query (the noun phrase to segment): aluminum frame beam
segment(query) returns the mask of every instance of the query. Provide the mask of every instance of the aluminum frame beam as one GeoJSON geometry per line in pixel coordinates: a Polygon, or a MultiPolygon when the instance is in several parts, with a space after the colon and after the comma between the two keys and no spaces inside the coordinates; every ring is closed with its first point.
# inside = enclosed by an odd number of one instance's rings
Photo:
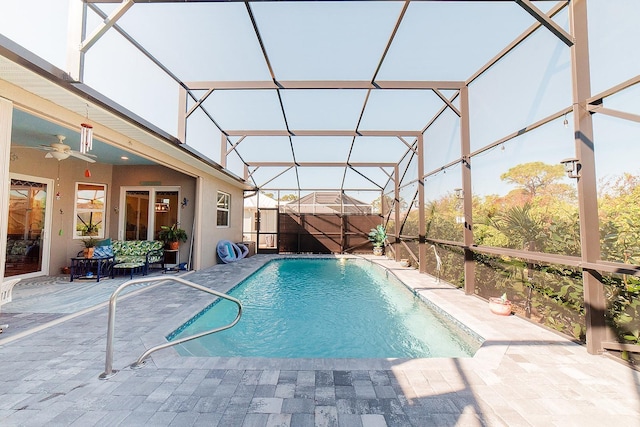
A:
{"type": "Polygon", "coordinates": [[[80,45],[80,52],[86,53],[109,29],[113,27],[116,23],[134,4],[134,0],[123,0],[121,6],[115,9],[108,17],[104,19],[103,23],[96,28],[80,45]]]}
{"type": "MultiPolygon", "coordinates": [[[[472,214],[473,210],[472,178],[470,158],[470,150],[471,144],[469,111],[470,111],[469,91],[466,86],[460,93],[461,98],[460,102],[462,112],[460,130],[460,148],[462,163],[461,173],[463,213],[464,219],[463,241],[467,248],[471,246],[474,242],[473,227],[473,218],[472,214]]],[[[475,293],[475,264],[473,252],[465,248],[464,253],[464,290],[467,295],[471,295],[475,293]]]]}
{"type": "MultiPolygon", "coordinates": [[[[569,19],[572,30],[576,38],[576,43],[571,49],[571,57],[573,92],[573,115],[575,134],[575,148],[576,156],[579,160],[579,176],[577,182],[580,225],[581,255],[582,261],[586,263],[595,263],[601,259],[597,185],[595,167],[594,136],[592,115],[587,109],[587,101],[591,95],[589,57],[587,6],[587,0],[572,0],[569,19]]],[[[583,276],[587,350],[590,354],[597,354],[603,351],[602,343],[607,337],[607,328],[605,320],[606,304],[599,271],[583,268],[583,276]]]]}
{"type": "Polygon", "coordinates": [[[379,163],[381,162],[248,162],[251,167],[257,166],[266,167],[286,167],[290,166],[309,167],[370,167],[374,168],[383,167],[393,167],[397,164],[393,162],[379,163]]]}
{"type": "MultiPolygon", "coordinates": [[[[526,30],[518,37],[508,45],[471,76],[465,83],[469,84],[472,82],[485,72],[501,59],[523,42],[542,25],[539,21],[526,30]]],[[[568,6],[566,2],[555,6],[549,11],[548,17],[551,18],[568,6]]]]}
{"type": "Polygon", "coordinates": [[[524,9],[539,22],[569,47],[573,46],[574,42],[573,37],[553,21],[550,19],[529,0],[515,0],[517,4],[521,6],[524,9]]]}
{"type": "Polygon", "coordinates": [[[607,108],[601,105],[588,105],[587,108],[589,112],[594,113],[598,113],[614,117],[636,122],[640,123],[640,115],[621,111],[613,109],[607,108]]]}
{"type": "Polygon", "coordinates": [[[404,81],[388,80],[366,81],[368,80],[317,80],[301,81],[279,80],[270,81],[268,80],[260,81],[185,81],[184,84],[191,90],[276,90],[280,89],[301,90],[329,89],[377,90],[458,90],[465,85],[465,81],[445,80],[408,80],[404,81]]]}
{"type": "Polygon", "coordinates": [[[397,137],[404,136],[417,137],[422,133],[418,131],[402,130],[364,130],[360,131],[350,130],[286,130],[282,129],[280,130],[225,130],[224,133],[229,136],[312,136],[325,136],[329,137],[344,136],[397,137]]]}

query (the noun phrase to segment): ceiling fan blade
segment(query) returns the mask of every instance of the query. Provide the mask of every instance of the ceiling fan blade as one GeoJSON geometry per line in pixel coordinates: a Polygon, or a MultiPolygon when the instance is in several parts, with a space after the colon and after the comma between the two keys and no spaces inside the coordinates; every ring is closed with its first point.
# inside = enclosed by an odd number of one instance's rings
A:
{"type": "Polygon", "coordinates": [[[69,151],[68,153],[73,157],[92,163],[95,163],[95,160],[87,155],[85,155],[79,152],[73,151],[69,151]]]}

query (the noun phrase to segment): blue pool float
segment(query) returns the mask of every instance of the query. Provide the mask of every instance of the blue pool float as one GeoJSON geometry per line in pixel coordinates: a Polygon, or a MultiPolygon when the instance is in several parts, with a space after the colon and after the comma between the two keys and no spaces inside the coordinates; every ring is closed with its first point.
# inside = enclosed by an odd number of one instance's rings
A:
{"type": "Polygon", "coordinates": [[[246,257],[249,251],[245,245],[241,244],[236,244],[231,242],[227,240],[220,240],[217,245],[217,253],[219,257],[222,262],[227,263],[234,262],[246,257]]]}

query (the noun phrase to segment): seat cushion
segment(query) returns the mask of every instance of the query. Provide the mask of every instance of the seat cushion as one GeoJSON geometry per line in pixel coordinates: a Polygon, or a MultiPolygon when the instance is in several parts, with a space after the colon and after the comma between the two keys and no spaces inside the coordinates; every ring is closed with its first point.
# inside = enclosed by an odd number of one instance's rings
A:
{"type": "Polygon", "coordinates": [[[122,262],[124,263],[119,263],[114,265],[113,268],[118,269],[125,269],[132,268],[143,267],[145,264],[141,262],[122,262]]]}

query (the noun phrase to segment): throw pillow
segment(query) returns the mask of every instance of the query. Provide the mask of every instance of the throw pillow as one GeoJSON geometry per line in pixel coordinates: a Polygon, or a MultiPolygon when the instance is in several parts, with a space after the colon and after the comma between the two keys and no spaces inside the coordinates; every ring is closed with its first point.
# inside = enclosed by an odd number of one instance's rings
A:
{"type": "Polygon", "coordinates": [[[111,246],[112,244],[111,238],[106,238],[106,239],[99,241],[96,243],[96,247],[107,246],[111,246]]]}
{"type": "Polygon", "coordinates": [[[112,246],[110,245],[108,246],[96,246],[94,250],[94,257],[102,258],[103,257],[110,257],[114,255],[112,246]]]}

